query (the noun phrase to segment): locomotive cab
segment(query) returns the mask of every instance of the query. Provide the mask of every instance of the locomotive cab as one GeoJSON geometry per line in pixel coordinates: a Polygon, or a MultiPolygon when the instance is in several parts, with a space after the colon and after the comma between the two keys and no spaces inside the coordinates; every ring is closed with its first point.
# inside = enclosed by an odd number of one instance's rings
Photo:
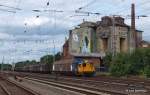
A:
{"type": "Polygon", "coordinates": [[[77,71],[78,75],[94,75],[95,73],[95,68],[93,64],[94,63],[87,62],[89,61],[84,60],[83,62],[78,64],[77,67],[78,73],[77,71]]]}

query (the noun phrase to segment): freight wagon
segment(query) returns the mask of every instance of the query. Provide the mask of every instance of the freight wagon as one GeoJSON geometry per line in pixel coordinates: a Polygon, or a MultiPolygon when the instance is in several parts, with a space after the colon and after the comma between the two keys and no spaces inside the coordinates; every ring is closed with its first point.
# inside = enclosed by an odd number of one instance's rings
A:
{"type": "Polygon", "coordinates": [[[40,73],[51,73],[52,69],[52,65],[50,64],[32,64],[34,65],[29,65],[21,67],[17,67],[16,66],[15,71],[23,72],[27,72],[40,73]]]}

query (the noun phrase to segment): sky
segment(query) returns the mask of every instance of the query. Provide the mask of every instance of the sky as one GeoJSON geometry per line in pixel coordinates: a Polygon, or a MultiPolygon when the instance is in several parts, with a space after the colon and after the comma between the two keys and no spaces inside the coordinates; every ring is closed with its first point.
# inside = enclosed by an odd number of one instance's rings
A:
{"type": "Polygon", "coordinates": [[[58,52],[62,50],[62,46],[65,41],[65,38],[68,37],[68,31],[84,21],[83,20],[96,22],[101,20],[101,17],[106,16],[119,15],[124,17],[127,24],[130,25],[130,11],[131,3],[134,2],[136,6],[136,16],[146,15],[147,17],[136,18],[136,28],[140,30],[144,31],[143,36],[144,40],[150,41],[150,13],[149,8],[150,10],[150,0],[0,0],[0,63],[4,59],[4,63],[10,63],[14,62],[27,60],[31,60],[35,59],[35,60],[39,61],[40,57],[47,54],[53,54],[58,52]],[[82,13],[76,13],[75,11],[89,12],[96,13],[100,13],[100,15],[91,14],[89,15],[82,13]],[[34,10],[40,10],[38,11],[32,11],[34,10]]]}

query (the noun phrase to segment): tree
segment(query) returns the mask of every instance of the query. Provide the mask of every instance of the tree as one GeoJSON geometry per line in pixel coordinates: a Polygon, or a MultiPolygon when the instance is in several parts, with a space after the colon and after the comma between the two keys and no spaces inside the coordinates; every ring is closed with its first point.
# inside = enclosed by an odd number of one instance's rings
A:
{"type": "Polygon", "coordinates": [[[146,66],[144,69],[144,74],[146,77],[150,77],[150,66],[146,66]]]}
{"type": "Polygon", "coordinates": [[[0,64],[0,68],[4,70],[11,70],[12,69],[12,65],[10,64],[3,64],[3,67],[2,64],[0,64]]]}
{"type": "Polygon", "coordinates": [[[30,64],[36,64],[37,63],[36,60],[32,60],[31,62],[30,60],[30,64]]]}
{"type": "Polygon", "coordinates": [[[35,61],[37,60],[31,60],[33,61],[25,60],[27,61],[23,61],[15,63],[15,67],[23,67],[27,65],[35,64],[39,63],[35,61]]]}
{"type": "Polygon", "coordinates": [[[52,55],[46,55],[40,58],[40,62],[43,63],[47,63],[52,64],[53,62],[53,61],[57,61],[61,59],[61,57],[62,53],[60,52],[59,52],[55,54],[55,60],[54,60],[54,56],[52,55]]]}
{"type": "Polygon", "coordinates": [[[121,53],[117,54],[114,58],[113,56],[111,63],[110,61],[111,65],[109,67],[110,73],[115,76],[119,76],[132,75],[144,75],[148,77],[150,77],[150,49],[148,48],[146,49],[137,49],[132,53],[131,54],[127,53],[121,53]]]}
{"type": "Polygon", "coordinates": [[[61,58],[62,53],[61,52],[57,52],[59,53],[55,54],[55,61],[62,59],[61,58]]]}
{"type": "Polygon", "coordinates": [[[48,64],[52,64],[53,62],[53,55],[46,55],[40,58],[40,63],[48,64]]]}
{"type": "Polygon", "coordinates": [[[111,74],[111,75],[116,76],[123,76],[127,75],[130,67],[130,65],[126,63],[129,61],[127,61],[129,58],[128,54],[122,53],[120,53],[118,54],[112,58],[112,60],[109,70],[111,74]]]}
{"type": "Polygon", "coordinates": [[[108,69],[110,67],[112,60],[112,54],[111,53],[107,53],[105,57],[103,59],[103,63],[108,69]]]}

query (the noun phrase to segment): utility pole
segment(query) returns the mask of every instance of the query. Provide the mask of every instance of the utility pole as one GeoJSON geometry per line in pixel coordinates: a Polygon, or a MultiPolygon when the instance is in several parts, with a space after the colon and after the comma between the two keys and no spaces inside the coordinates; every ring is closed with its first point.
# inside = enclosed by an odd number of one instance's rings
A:
{"type": "Polygon", "coordinates": [[[53,62],[54,64],[55,60],[55,43],[53,39],[53,44],[54,48],[53,46],[54,51],[53,62]]]}
{"type": "Polygon", "coordinates": [[[12,69],[14,73],[15,67],[15,65],[14,60],[13,58],[12,69]]]}
{"type": "MultiPolygon", "coordinates": [[[[55,61],[55,43],[53,39],[54,52],[53,61],[53,65],[55,61]]],[[[57,70],[55,74],[57,74],[55,76],[55,80],[59,79],[58,78],[58,75],[57,70]]]]}

